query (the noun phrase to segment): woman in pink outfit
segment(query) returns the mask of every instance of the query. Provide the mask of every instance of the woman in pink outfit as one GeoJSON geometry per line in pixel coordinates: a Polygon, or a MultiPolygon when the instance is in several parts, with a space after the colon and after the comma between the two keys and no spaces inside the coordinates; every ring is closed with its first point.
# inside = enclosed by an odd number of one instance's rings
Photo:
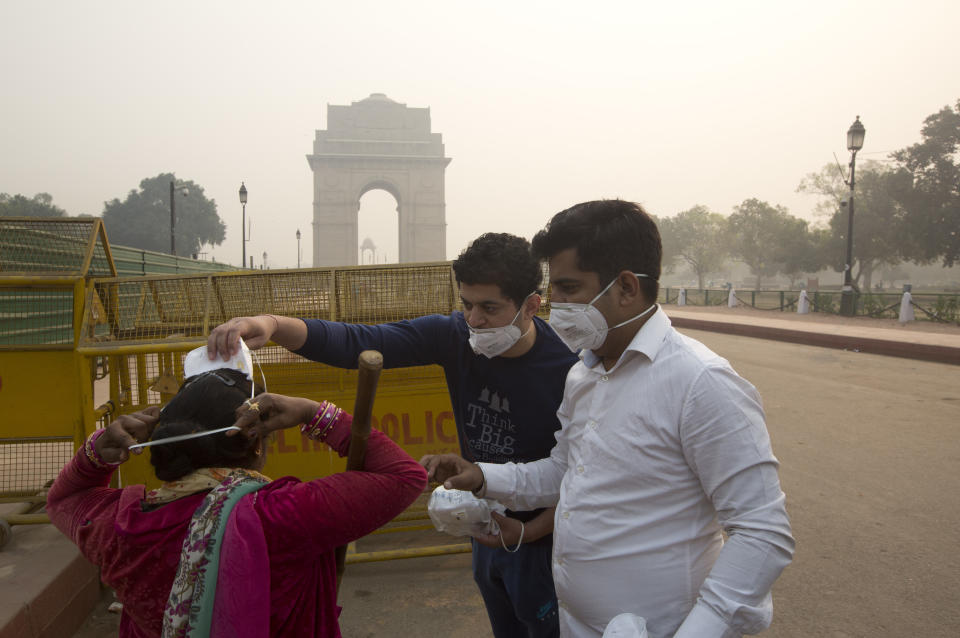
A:
{"type": "Polygon", "coordinates": [[[223,369],[191,377],[162,411],[156,408],[118,418],[105,429],[94,432],[56,480],[49,493],[47,509],[54,525],[73,540],[89,560],[100,567],[102,580],[116,590],[123,607],[119,636],[135,638],[151,636],[339,636],[334,549],[369,533],[391,520],[417,498],[427,483],[424,469],[380,431],[371,432],[363,472],[346,472],[307,482],[289,476],[271,480],[259,473],[264,461],[264,438],[269,432],[301,424],[303,433],[346,456],[352,417],[329,403],[265,393],[250,401],[250,382],[238,371],[223,369]],[[163,487],[147,492],[142,484],[116,489],[107,487],[117,466],[128,459],[130,444],[223,428],[235,424],[243,429],[151,446],[151,462],[163,487]]]}

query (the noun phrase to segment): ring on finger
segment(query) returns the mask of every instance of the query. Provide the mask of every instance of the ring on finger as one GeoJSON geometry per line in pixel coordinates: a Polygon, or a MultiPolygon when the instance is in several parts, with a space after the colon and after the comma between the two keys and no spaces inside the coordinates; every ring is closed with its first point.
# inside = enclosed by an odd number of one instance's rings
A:
{"type": "Polygon", "coordinates": [[[250,400],[246,401],[246,402],[248,406],[248,410],[251,411],[259,412],[260,410],[259,402],[253,401],[248,401],[250,400]]]}

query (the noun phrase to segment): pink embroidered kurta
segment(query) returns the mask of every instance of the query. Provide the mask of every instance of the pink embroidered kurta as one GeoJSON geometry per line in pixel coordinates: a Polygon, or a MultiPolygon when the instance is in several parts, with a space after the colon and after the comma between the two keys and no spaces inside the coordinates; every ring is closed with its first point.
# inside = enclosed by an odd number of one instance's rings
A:
{"type": "MultiPolygon", "coordinates": [[[[416,499],[427,484],[424,469],[380,431],[370,434],[364,472],[345,472],[305,483],[293,477],[283,477],[242,498],[231,513],[222,548],[213,635],[276,636],[339,637],[334,548],[366,535],[392,519],[416,499]]],[[[163,614],[190,519],[206,492],[187,496],[150,511],[143,511],[144,485],[117,489],[107,488],[112,471],[97,468],[81,451],[62,471],[48,494],[47,510],[54,525],[75,542],[88,559],[101,568],[101,579],[113,588],[124,605],[119,634],[121,638],[159,637],[163,614]]],[[[343,457],[347,453],[351,416],[344,413],[326,437],[326,442],[343,457]]]]}

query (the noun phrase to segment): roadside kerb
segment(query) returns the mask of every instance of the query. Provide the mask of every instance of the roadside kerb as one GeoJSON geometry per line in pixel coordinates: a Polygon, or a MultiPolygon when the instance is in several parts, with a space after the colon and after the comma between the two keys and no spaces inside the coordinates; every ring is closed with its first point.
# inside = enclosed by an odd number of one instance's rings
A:
{"type": "Polygon", "coordinates": [[[960,337],[942,337],[943,343],[934,343],[935,337],[922,342],[915,340],[906,340],[895,332],[892,338],[868,337],[858,334],[855,327],[842,332],[834,330],[827,332],[813,326],[807,329],[789,328],[744,321],[739,318],[719,319],[714,315],[709,319],[677,315],[667,311],[675,328],[697,329],[749,337],[783,341],[793,343],[929,361],[960,365],[960,337]]]}

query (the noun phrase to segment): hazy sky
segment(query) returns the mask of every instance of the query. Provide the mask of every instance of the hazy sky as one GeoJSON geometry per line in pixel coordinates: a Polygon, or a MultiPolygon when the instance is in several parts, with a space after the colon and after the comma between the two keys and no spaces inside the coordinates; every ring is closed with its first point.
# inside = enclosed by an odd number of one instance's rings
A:
{"type": "MultiPolygon", "coordinates": [[[[227,241],[209,251],[218,260],[239,265],[241,212],[236,190],[246,181],[253,230],[248,249],[259,265],[266,250],[270,267],[296,266],[296,228],[304,232],[304,264],[311,264],[312,174],[307,162],[316,129],[325,129],[327,104],[346,105],[379,91],[411,107],[431,107],[433,131],[441,133],[451,162],[446,170],[447,250],[450,259],[482,231],[503,231],[531,237],[553,213],[581,201],[613,196],[639,201],[657,216],[670,216],[699,203],[725,214],[748,196],[787,206],[793,214],[813,220],[814,197],[794,193],[800,178],[838,157],[846,164],[845,133],[858,113],[868,131],[861,159],[876,159],[918,140],[923,118],[960,98],[960,3],[955,0],[899,2],[677,2],[456,2],[246,2],[4,1],[0,11],[0,193],[48,193],[70,214],[101,214],[104,201],[123,197],[143,179],[169,170],[204,187],[227,226],[227,241]]],[[[361,239],[369,234],[392,261],[397,258],[395,201],[377,190],[361,200],[361,239]]]]}

